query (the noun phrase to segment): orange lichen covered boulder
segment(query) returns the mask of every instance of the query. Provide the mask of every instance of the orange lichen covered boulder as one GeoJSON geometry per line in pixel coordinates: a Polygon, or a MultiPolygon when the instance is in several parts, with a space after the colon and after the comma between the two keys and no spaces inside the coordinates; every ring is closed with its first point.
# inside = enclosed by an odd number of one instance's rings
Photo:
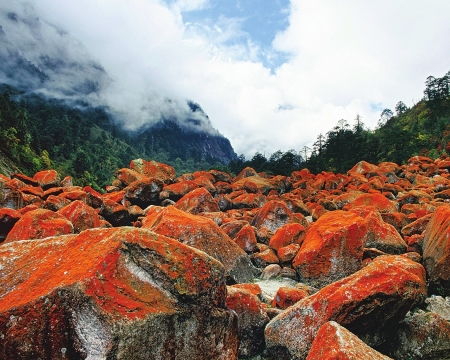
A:
{"type": "Polygon", "coordinates": [[[152,179],[140,179],[142,180],[137,180],[128,185],[124,190],[125,191],[124,198],[128,201],[134,205],[137,205],[144,208],[150,205],[155,205],[159,203],[159,196],[161,189],[162,191],[163,184],[160,180],[152,179]]]}
{"type": "Polygon", "coordinates": [[[424,266],[399,255],[384,255],[376,258],[361,270],[347,277],[325,287],[314,294],[301,300],[273,319],[266,327],[265,334],[266,344],[273,357],[277,356],[288,355],[295,359],[304,359],[307,355],[319,328],[328,321],[336,321],[354,333],[370,346],[374,346],[386,340],[382,335],[404,317],[411,308],[423,301],[427,293],[424,266]]]}
{"type": "Polygon", "coordinates": [[[257,242],[255,231],[253,227],[251,225],[247,224],[242,227],[233,239],[234,242],[242,249],[248,253],[251,253],[255,251],[257,242]]]}
{"type": "Polygon", "coordinates": [[[424,234],[423,247],[423,262],[428,274],[432,286],[441,292],[445,296],[450,296],[450,207],[448,204],[437,209],[429,222],[424,234]]]}
{"type": "Polygon", "coordinates": [[[283,201],[275,200],[269,201],[260,208],[253,219],[252,224],[254,226],[259,230],[267,230],[268,235],[267,239],[262,239],[268,242],[270,238],[279,228],[288,223],[295,222],[299,221],[293,216],[293,212],[289,209],[283,201]]]}
{"type": "Polygon", "coordinates": [[[313,342],[306,360],[387,360],[392,359],[378,352],[367,345],[355,335],[339,324],[333,321],[330,321],[321,326],[313,342]]]}
{"type": "Polygon", "coordinates": [[[154,161],[148,161],[141,159],[136,159],[131,161],[129,167],[133,170],[150,178],[159,180],[165,183],[169,183],[174,181],[176,174],[175,170],[172,166],[154,161]]]}
{"type": "Polygon", "coordinates": [[[271,182],[267,179],[257,175],[255,176],[246,177],[240,180],[236,181],[231,184],[233,191],[245,190],[250,193],[260,193],[267,194],[270,190],[275,189],[271,182]]]}
{"type": "Polygon", "coordinates": [[[146,217],[142,220],[142,227],[150,229],[159,234],[171,237],[205,252],[218,260],[224,265],[227,275],[236,282],[247,282],[253,278],[253,268],[247,254],[210,219],[196,215],[191,214],[178,209],[173,206],[170,206],[158,212],[148,213],[146,217]]]}
{"type": "Polygon", "coordinates": [[[243,193],[230,200],[233,206],[233,207],[238,209],[245,208],[258,208],[262,206],[266,203],[267,199],[265,195],[257,193],[243,193]]]}
{"type": "Polygon", "coordinates": [[[250,167],[245,167],[247,168],[242,169],[239,174],[235,177],[234,181],[238,181],[244,178],[254,176],[258,176],[258,174],[254,169],[250,167]]]}
{"type": "Polygon", "coordinates": [[[297,254],[301,247],[301,245],[294,243],[289,245],[282,247],[277,250],[277,255],[281,263],[283,263],[290,262],[297,254]]]}
{"type": "Polygon", "coordinates": [[[46,189],[59,186],[60,178],[58,173],[54,170],[45,170],[38,172],[33,176],[33,180],[34,180],[38,183],[41,188],[46,189]]]}
{"type": "Polygon", "coordinates": [[[76,200],[56,212],[61,215],[62,215],[68,219],[73,224],[75,232],[80,232],[87,229],[92,228],[100,227],[102,223],[97,211],[83,202],[78,200],[76,200]]]}
{"type": "Polygon", "coordinates": [[[360,269],[363,255],[363,250],[367,235],[367,223],[363,218],[353,213],[340,210],[326,213],[316,222],[309,227],[301,247],[293,261],[293,266],[297,271],[301,279],[315,286],[320,287],[349,275],[360,269]]]}
{"type": "Polygon", "coordinates": [[[116,171],[116,178],[122,183],[120,184],[126,186],[137,180],[141,180],[148,179],[148,177],[134,170],[126,168],[123,168],[116,171]]]}
{"type": "Polygon", "coordinates": [[[175,240],[141,229],[123,227],[118,229],[92,229],[79,234],[5,244],[0,249],[1,268],[0,301],[0,358],[7,360],[26,359],[60,359],[69,354],[72,359],[106,358],[113,359],[165,359],[173,357],[183,359],[237,359],[237,324],[235,315],[225,308],[225,282],[223,266],[214,259],[175,240]]]}
{"type": "Polygon", "coordinates": [[[280,287],[277,291],[274,298],[272,302],[272,306],[284,309],[288,308],[309,295],[309,293],[304,289],[288,287],[280,287]]]}
{"type": "Polygon", "coordinates": [[[355,174],[360,174],[364,175],[369,174],[375,174],[379,171],[379,167],[378,166],[365,161],[360,161],[349,170],[348,172],[350,175],[355,174]]]}
{"type": "Polygon", "coordinates": [[[100,215],[102,216],[109,222],[114,226],[124,226],[129,225],[131,220],[130,215],[127,209],[122,205],[112,200],[104,198],[102,204],[100,211],[100,215]]]}
{"type": "Polygon", "coordinates": [[[277,250],[281,248],[294,243],[301,245],[303,241],[305,234],[305,227],[298,223],[290,223],[292,224],[287,224],[279,228],[275,233],[269,240],[269,245],[272,249],[277,250]]]}
{"type": "Polygon", "coordinates": [[[21,213],[16,210],[8,208],[1,208],[0,211],[0,242],[3,241],[8,233],[12,228],[16,222],[20,219],[21,215],[21,213]]]}
{"type": "Polygon", "coordinates": [[[198,214],[202,212],[216,212],[220,211],[218,204],[209,192],[205,188],[201,187],[192,191],[185,195],[179,200],[176,202],[175,207],[181,210],[194,214],[198,214]]]}
{"type": "Polygon", "coordinates": [[[50,210],[42,209],[37,209],[25,213],[15,224],[6,237],[5,242],[10,242],[20,240],[39,239],[57,235],[69,234],[73,233],[73,224],[63,216],[50,210]]]}
{"type": "Polygon", "coordinates": [[[238,317],[239,335],[239,355],[245,357],[253,356],[264,350],[264,327],[269,322],[269,318],[265,310],[265,306],[258,298],[258,297],[245,289],[228,286],[227,291],[226,306],[237,313],[238,317]]]}
{"type": "Polygon", "coordinates": [[[410,236],[418,234],[422,234],[426,228],[429,222],[433,215],[434,214],[428,214],[421,217],[407,225],[402,228],[401,231],[402,235],[406,236],[410,236]]]}
{"type": "Polygon", "coordinates": [[[383,221],[382,217],[378,211],[367,209],[355,208],[351,211],[365,218],[368,228],[365,247],[370,248],[375,248],[389,254],[400,254],[405,252],[407,248],[407,245],[395,227],[383,221]]]}
{"type": "Polygon", "coordinates": [[[387,212],[393,212],[397,211],[397,207],[396,203],[388,199],[383,195],[379,193],[368,193],[360,195],[344,207],[344,210],[349,210],[356,207],[363,206],[368,207],[372,207],[382,213],[387,212]]]}
{"type": "Polygon", "coordinates": [[[176,201],[178,200],[191,191],[199,187],[196,183],[190,180],[186,180],[184,181],[183,181],[168,185],[164,186],[162,193],[161,191],[161,196],[176,201]]]}

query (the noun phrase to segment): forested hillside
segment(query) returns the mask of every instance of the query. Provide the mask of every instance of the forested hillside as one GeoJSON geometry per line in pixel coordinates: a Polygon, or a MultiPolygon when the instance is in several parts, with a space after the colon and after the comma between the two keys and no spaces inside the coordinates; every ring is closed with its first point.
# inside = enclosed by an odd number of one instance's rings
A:
{"type": "Polygon", "coordinates": [[[305,167],[316,173],[323,171],[345,172],[351,168],[355,162],[362,160],[374,163],[385,161],[403,163],[410,157],[416,155],[423,155],[435,158],[450,151],[449,147],[450,137],[450,99],[449,92],[450,72],[444,76],[436,78],[432,76],[427,78],[423,99],[409,109],[402,101],[398,102],[395,108],[395,113],[389,109],[384,109],[381,114],[378,126],[375,130],[367,129],[361,117],[357,115],[352,127],[346,119],[339,120],[334,128],[324,135],[320,133],[311,149],[306,147],[302,149],[288,151],[284,153],[280,151],[274,153],[268,158],[258,152],[251,160],[245,161],[242,157],[230,165],[231,169],[236,172],[247,166],[253,167],[258,171],[263,171],[288,175],[294,170],[300,167],[305,167]]]}
{"type": "MultiPolygon", "coordinates": [[[[3,86],[0,92],[0,149],[3,153],[4,162],[13,163],[25,173],[32,173],[42,169],[55,168],[61,173],[74,176],[76,182],[81,185],[89,183],[99,188],[107,184],[116,169],[127,165],[131,159],[139,157],[150,158],[169,163],[175,167],[179,173],[214,167],[220,168],[236,156],[228,140],[219,134],[213,135],[206,132],[190,131],[169,120],[138,132],[128,132],[111,120],[107,112],[101,108],[93,108],[80,103],[78,106],[68,105],[60,101],[48,99],[37,96],[21,96],[21,92],[9,86],[3,86]]],[[[194,111],[201,111],[196,105],[191,105],[194,111]]]]}

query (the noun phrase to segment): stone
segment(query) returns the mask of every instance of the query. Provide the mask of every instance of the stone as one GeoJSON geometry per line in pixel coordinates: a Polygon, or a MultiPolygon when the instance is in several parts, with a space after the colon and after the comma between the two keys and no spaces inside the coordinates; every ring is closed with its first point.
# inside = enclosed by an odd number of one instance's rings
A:
{"type": "Polygon", "coordinates": [[[162,196],[171,200],[176,201],[180,199],[185,195],[195,189],[199,187],[196,183],[191,180],[185,180],[187,181],[183,181],[168,185],[167,185],[163,187],[163,191],[161,192],[160,197],[162,196]]]}
{"type": "Polygon", "coordinates": [[[259,208],[264,205],[264,204],[267,200],[265,195],[261,194],[244,193],[232,199],[231,202],[234,208],[240,209],[243,208],[259,208]]]}
{"type": "Polygon", "coordinates": [[[301,247],[301,245],[297,244],[291,244],[289,245],[288,245],[278,249],[277,254],[278,257],[281,263],[287,263],[294,259],[301,247]]]}
{"type": "Polygon", "coordinates": [[[266,280],[278,277],[280,274],[282,269],[280,265],[276,264],[269,264],[271,265],[267,265],[263,270],[260,277],[262,278],[260,279],[266,280]]]}
{"type": "Polygon", "coordinates": [[[259,209],[254,218],[251,224],[259,231],[263,230],[268,235],[265,235],[262,242],[268,242],[270,238],[279,228],[288,223],[293,222],[298,222],[293,215],[292,211],[288,208],[284,202],[275,200],[271,200],[266,203],[259,209]],[[266,236],[268,236],[267,240],[266,236]]]}
{"type": "Polygon", "coordinates": [[[269,318],[265,310],[264,304],[259,300],[257,296],[246,290],[234,287],[227,287],[226,307],[236,312],[238,319],[239,349],[239,355],[245,357],[253,356],[261,352],[264,348],[264,327],[269,322],[269,318]]]}
{"type": "Polygon", "coordinates": [[[171,237],[176,239],[183,243],[203,251],[221,262],[224,266],[230,281],[238,282],[247,282],[253,278],[254,269],[247,254],[231,239],[210,219],[182,211],[172,206],[169,206],[158,212],[149,212],[142,221],[142,227],[150,229],[159,234],[171,237]]]}
{"type": "Polygon", "coordinates": [[[8,208],[1,208],[0,211],[0,242],[4,240],[9,232],[13,227],[16,222],[20,219],[21,215],[21,213],[16,210],[8,208]]]}
{"type": "Polygon", "coordinates": [[[309,360],[386,360],[392,360],[391,358],[380,353],[368,346],[355,335],[349,331],[344,327],[333,321],[330,321],[321,326],[312,344],[311,349],[306,359],[309,360]]]}
{"type": "Polygon", "coordinates": [[[276,293],[274,298],[272,302],[272,306],[282,309],[286,309],[309,295],[309,293],[305,289],[301,289],[293,287],[280,287],[276,293]]]}
{"type": "Polygon", "coordinates": [[[148,230],[124,227],[113,229],[91,229],[78,234],[4,244],[0,249],[1,268],[0,301],[0,358],[7,360],[36,359],[83,359],[152,360],[179,359],[205,360],[214,359],[238,359],[237,316],[225,307],[226,293],[224,269],[220,263],[202,252],[148,230]]]}
{"type": "Polygon", "coordinates": [[[131,204],[141,206],[139,207],[144,208],[150,205],[156,205],[160,202],[159,195],[162,189],[163,184],[160,180],[152,179],[140,179],[142,180],[137,180],[128,185],[125,189],[124,198],[130,202],[131,204]]]}
{"type": "Polygon", "coordinates": [[[344,210],[349,210],[353,208],[361,206],[372,207],[382,213],[396,212],[398,210],[397,205],[395,202],[388,199],[383,195],[378,193],[368,193],[366,194],[361,194],[348,204],[344,206],[344,210]]]}
{"type": "Polygon", "coordinates": [[[78,200],[76,200],[56,212],[69,220],[73,224],[74,230],[77,233],[87,229],[92,228],[100,227],[102,223],[97,211],[83,202],[78,200]]]}
{"type": "Polygon", "coordinates": [[[193,190],[184,196],[176,202],[175,207],[181,210],[194,214],[198,214],[204,212],[216,212],[220,211],[218,204],[212,196],[209,191],[202,187],[193,190]]]}
{"type": "Polygon", "coordinates": [[[268,249],[255,253],[251,255],[252,260],[255,265],[260,268],[266,267],[267,265],[274,264],[278,264],[279,260],[276,254],[272,249],[268,248],[268,249]]]}
{"type": "Polygon", "coordinates": [[[54,187],[60,186],[60,178],[58,173],[54,170],[44,170],[38,172],[33,176],[33,180],[34,180],[38,183],[41,188],[45,190],[49,188],[54,187]]]}
{"type": "Polygon", "coordinates": [[[135,159],[130,162],[130,167],[131,169],[152,179],[158,180],[164,183],[170,183],[174,181],[176,174],[175,170],[172,166],[154,161],[148,161],[141,159],[135,159]]]}
{"type": "Polygon", "coordinates": [[[21,240],[40,239],[57,235],[69,234],[73,233],[73,224],[63,216],[50,210],[42,209],[37,209],[28,212],[21,216],[19,220],[14,225],[8,234],[5,240],[5,243],[21,240]]]}
{"type": "Polygon", "coordinates": [[[371,346],[376,346],[386,341],[386,337],[393,336],[389,333],[411,308],[423,301],[426,296],[427,291],[425,279],[425,271],[422,265],[399,255],[386,255],[378,257],[361,270],[345,278],[326,286],[314,294],[303,299],[273,319],[266,327],[265,333],[266,345],[270,353],[275,357],[291,356],[292,359],[305,359],[320,327],[328,321],[334,321],[344,326],[371,346]]]}
{"type": "Polygon", "coordinates": [[[291,223],[283,226],[279,228],[269,240],[269,245],[272,249],[277,250],[288,245],[295,244],[302,245],[305,234],[305,230],[306,230],[304,226],[298,223],[291,223]]]}
{"type": "Polygon", "coordinates": [[[251,225],[247,224],[242,227],[233,239],[234,242],[242,249],[246,252],[248,253],[252,253],[256,251],[257,250],[256,246],[257,242],[255,231],[253,227],[251,225]]]}
{"type": "Polygon", "coordinates": [[[395,359],[402,360],[420,360],[424,359],[431,360],[441,360],[450,358],[450,322],[446,320],[436,313],[419,311],[407,316],[399,325],[396,336],[392,345],[393,349],[391,354],[395,359]]]}
{"type": "Polygon", "coordinates": [[[130,215],[127,209],[122,205],[112,200],[108,199],[103,199],[102,205],[100,209],[100,215],[102,216],[110,223],[114,226],[125,226],[130,225],[131,221],[130,215]]]}
{"type": "Polygon", "coordinates": [[[430,286],[437,291],[439,295],[450,296],[450,205],[445,205],[437,209],[434,213],[428,224],[424,234],[423,247],[423,262],[429,277],[430,286]]]}
{"type": "Polygon", "coordinates": [[[366,241],[367,233],[367,224],[365,219],[353,213],[339,210],[325,214],[316,222],[309,227],[301,247],[292,263],[300,277],[300,279],[314,286],[321,287],[351,274],[360,269],[363,256],[363,249],[366,241]]]}
{"type": "Polygon", "coordinates": [[[365,218],[368,227],[365,247],[378,249],[389,254],[400,254],[406,252],[407,245],[395,227],[383,221],[382,217],[378,211],[369,210],[366,214],[363,214],[358,211],[359,208],[354,208],[352,211],[365,218]]]}

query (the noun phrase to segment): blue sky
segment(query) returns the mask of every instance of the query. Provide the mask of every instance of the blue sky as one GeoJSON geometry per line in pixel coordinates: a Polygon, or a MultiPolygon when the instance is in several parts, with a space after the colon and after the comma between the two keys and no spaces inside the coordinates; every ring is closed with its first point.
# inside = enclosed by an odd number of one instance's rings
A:
{"type": "MultiPolygon", "coordinates": [[[[234,26],[235,36],[227,40],[226,45],[233,45],[250,42],[259,48],[258,55],[258,60],[273,70],[279,66],[288,59],[288,53],[277,51],[272,48],[272,43],[277,33],[281,32],[288,27],[288,19],[290,12],[290,0],[210,0],[201,3],[199,8],[187,11],[182,11],[183,22],[189,26],[203,26],[211,29],[230,26],[234,26]]],[[[176,3],[176,0],[167,0],[169,5],[176,3]]]]}

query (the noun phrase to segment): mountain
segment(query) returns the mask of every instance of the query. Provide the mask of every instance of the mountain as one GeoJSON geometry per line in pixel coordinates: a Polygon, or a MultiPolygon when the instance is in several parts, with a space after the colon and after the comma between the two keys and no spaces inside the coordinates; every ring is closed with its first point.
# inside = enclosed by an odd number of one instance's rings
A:
{"type": "Polygon", "coordinates": [[[107,182],[106,174],[118,166],[125,166],[132,158],[139,157],[153,158],[170,163],[180,170],[223,166],[237,157],[229,141],[214,128],[209,118],[199,105],[191,101],[170,98],[152,91],[148,93],[137,92],[125,101],[118,100],[126,97],[127,89],[119,89],[120,79],[114,79],[102,65],[93,59],[84,47],[68,33],[36,16],[31,6],[20,3],[4,5],[0,12],[0,91],[2,98],[0,129],[3,140],[3,151],[25,171],[34,171],[44,165],[38,159],[45,150],[56,167],[67,173],[75,165],[78,173],[96,177],[99,185],[107,182]],[[21,146],[26,148],[11,150],[15,146],[21,146]]]}

